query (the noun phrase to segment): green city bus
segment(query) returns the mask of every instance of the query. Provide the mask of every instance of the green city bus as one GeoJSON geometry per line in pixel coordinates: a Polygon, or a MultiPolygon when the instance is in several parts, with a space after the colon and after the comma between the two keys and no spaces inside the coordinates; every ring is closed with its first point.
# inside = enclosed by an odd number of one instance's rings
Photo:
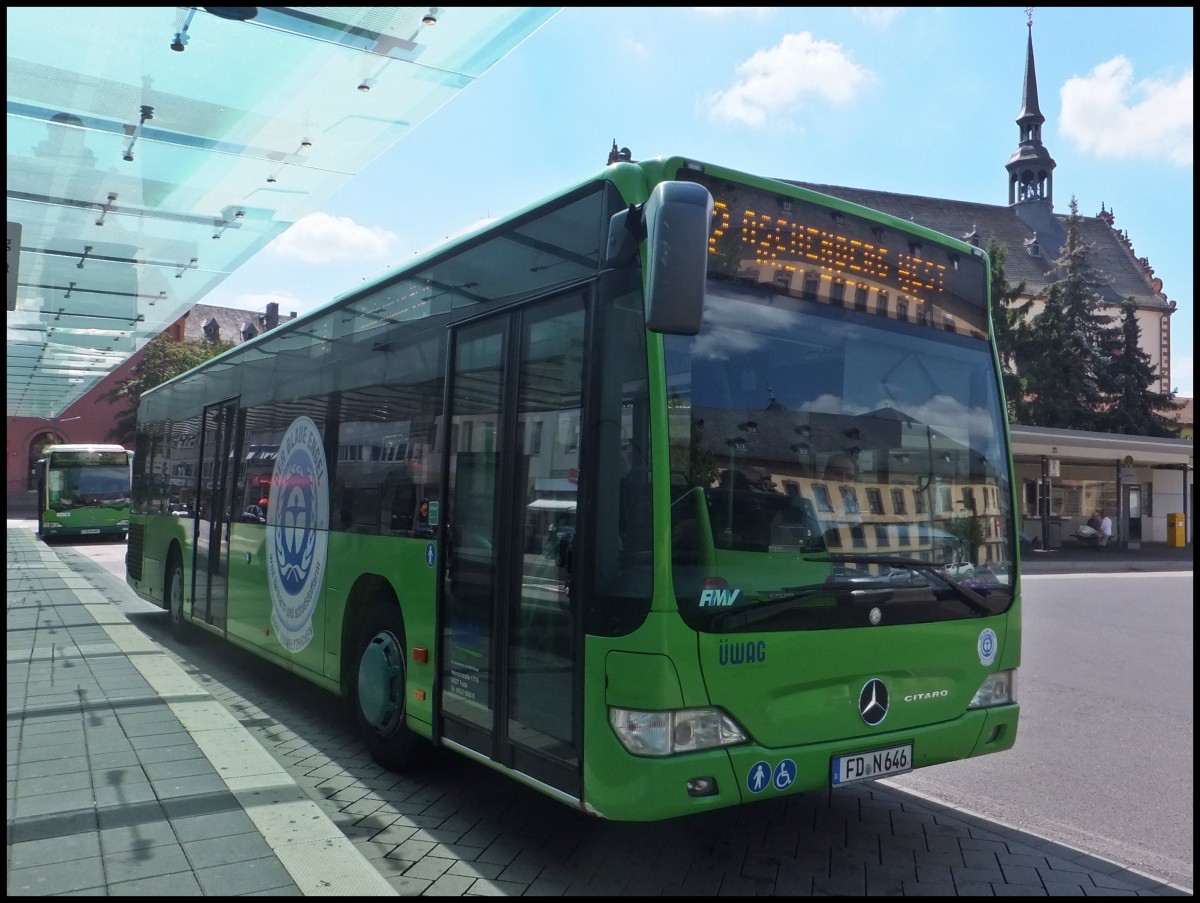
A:
{"type": "Polygon", "coordinates": [[[130,524],[130,497],[132,473],[132,452],[116,444],[54,444],[46,447],[37,462],[38,534],[44,540],[88,536],[127,536],[130,524]]]}
{"type": "Polygon", "coordinates": [[[375,759],[395,771],[417,766],[434,747],[452,749],[585,812],[613,820],[656,820],[875,778],[1012,748],[1019,720],[1014,681],[1020,657],[1019,564],[1010,443],[989,310],[989,261],[978,247],[801,187],[682,158],[616,162],[550,199],[482,228],[143,394],[139,407],[128,584],[166,609],[177,637],[209,631],[346,698],[375,759]]]}

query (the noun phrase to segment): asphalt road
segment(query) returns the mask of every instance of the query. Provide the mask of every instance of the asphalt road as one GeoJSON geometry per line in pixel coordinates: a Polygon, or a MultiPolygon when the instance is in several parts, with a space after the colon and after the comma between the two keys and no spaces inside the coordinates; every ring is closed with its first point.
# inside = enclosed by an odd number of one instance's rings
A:
{"type": "Polygon", "coordinates": [[[1023,657],[1017,685],[1022,712],[1017,744],[1009,753],[923,769],[889,781],[985,816],[1133,866],[1190,887],[1193,880],[1193,589],[1191,572],[1026,576],[1024,580],[1023,657]]]}

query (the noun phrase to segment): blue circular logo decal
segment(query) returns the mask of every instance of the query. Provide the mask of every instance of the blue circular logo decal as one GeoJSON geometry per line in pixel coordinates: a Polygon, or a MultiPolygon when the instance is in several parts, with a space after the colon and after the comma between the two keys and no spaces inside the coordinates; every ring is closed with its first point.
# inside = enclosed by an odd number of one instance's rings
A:
{"type": "Polygon", "coordinates": [[[980,634],[977,643],[977,648],[980,664],[984,666],[989,666],[994,662],[998,648],[998,643],[996,633],[990,628],[985,628],[980,634]]]}
{"type": "Polygon", "coordinates": [[[328,537],[328,474],[321,432],[311,418],[301,417],[292,423],[281,442],[272,475],[268,508],[267,563],[272,602],[272,625],[280,642],[288,651],[297,652],[305,648],[313,638],[312,621],[324,575],[328,537]]]}

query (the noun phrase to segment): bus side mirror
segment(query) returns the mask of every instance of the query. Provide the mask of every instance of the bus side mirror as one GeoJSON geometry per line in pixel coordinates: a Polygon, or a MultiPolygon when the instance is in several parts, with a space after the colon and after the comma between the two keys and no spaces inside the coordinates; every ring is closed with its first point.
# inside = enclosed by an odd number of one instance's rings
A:
{"type": "Polygon", "coordinates": [[[714,208],[713,198],[705,187],[693,182],[662,182],[655,187],[645,205],[644,213],[647,245],[647,269],[645,307],[646,325],[652,331],[669,334],[694,335],[700,331],[703,314],[709,236],[714,208]]]}
{"type": "Polygon", "coordinates": [[[632,261],[642,239],[646,239],[647,267],[645,311],[646,326],[655,332],[685,335],[697,335],[702,322],[709,235],[714,204],[711,194],[701,185],[689,182],[664,182],[657,185],[644,205],[617,212],[611,219],[605,259],[608,265],[632,261]]]}

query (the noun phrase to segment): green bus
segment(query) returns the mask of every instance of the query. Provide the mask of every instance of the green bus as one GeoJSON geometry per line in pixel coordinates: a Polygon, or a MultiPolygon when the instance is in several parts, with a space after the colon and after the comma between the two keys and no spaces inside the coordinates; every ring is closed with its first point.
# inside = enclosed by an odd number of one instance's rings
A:
{"type": "Polygon", "coordinates": [[[132,473],[132,452],[116,444],[54,444],[46,447],[37,462],[38,534],[45,541],[61,538],[89,536],[127,536],[130,523],[130,496],[132,473]]]}
{"type": "Polygon", "coordinates": [[[550,199],[482,228],[143,394],[139,407],[128,584],[165,609],[178,636],[207,630],[347,698],[375,760],[397,771],[419,764],[435,746],[455,750],[585,812],[613,820],[650,821],[865,780],[1011,748],[1019,720],[1014,681],[1020,655],[1019,566],[1010,444],[989,311],[987,256],[977,248],[915,225],[789,184],[681,158],[616,162],[550,199]]]}

